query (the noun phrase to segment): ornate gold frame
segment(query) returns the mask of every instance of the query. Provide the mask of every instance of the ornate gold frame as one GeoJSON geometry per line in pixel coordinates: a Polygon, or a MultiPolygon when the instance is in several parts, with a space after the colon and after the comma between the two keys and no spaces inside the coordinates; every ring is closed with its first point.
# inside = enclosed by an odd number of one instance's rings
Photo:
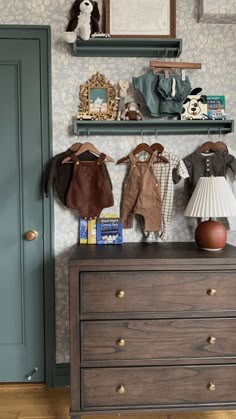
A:
{"type": "Polygon", "coordinates": [[[80,92],[79,97],[80,101],[79,108],[79,114],[84,115],[84,119],[86,119],[86,115],[91,117],[91,119],[98,120],[113,120],[117,119],[118,107],[117,99],[116,90],[115,86],[102,74],[97,71],[88,81],[80,85],[80,92]],[[107,110],[104,112],[101,111],[91,112],[90,105],[90,97],[91,93],[90,89],[107,89],[107,110]]]}

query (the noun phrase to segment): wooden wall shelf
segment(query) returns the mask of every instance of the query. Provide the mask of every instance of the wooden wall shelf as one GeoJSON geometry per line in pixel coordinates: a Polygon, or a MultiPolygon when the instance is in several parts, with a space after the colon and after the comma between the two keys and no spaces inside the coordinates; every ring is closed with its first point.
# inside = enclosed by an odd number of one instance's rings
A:
{"type": "Polygon", "coordinates": [[[211,120],[189,120],[185,121],[175,120],[159,120],[155,119],[139,121],[81,121],[74,118],[74,133],[78,135],[124,135],[193,135],[197,134],[201,135],[226,134],[234,132],[234,120],[219,120],[215,121],[211,120]]]}
{"type": "Polygon", "coordinates": [[[76,56],[86,57],[90,56],[97,57],[160,57],[164,58],[165,57],[170,58],[179,57],[182,51],[182,40],[173,38],[99,38],[95,39],[91,39],[87,41],[77,40],[73,45],[73,55],[76,56]]]}

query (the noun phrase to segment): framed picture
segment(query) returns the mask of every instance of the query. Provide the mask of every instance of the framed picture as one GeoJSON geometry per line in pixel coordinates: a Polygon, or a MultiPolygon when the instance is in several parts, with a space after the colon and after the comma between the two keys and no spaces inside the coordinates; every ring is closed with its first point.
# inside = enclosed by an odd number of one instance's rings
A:
{"type": "Polygon", "coordinates": [[[162,37],[167,38],[176,36],[176,0],[118,0],[105,0],[105,31],[109,33],[113,37],[162,37]]]}
{"type": "Polygon", "coordinates": [[[108,112],[108,89],[106,88],[89,88],[89,113],[102,113],[107,114],[108,112]]]}
{"type": "Polygon", "coordinates": [[[112,120],[117,118],[118,108],[116,89],[113,83],[106,79],[104,75],[98,72],[85,83],[80,86],[80,98],[79,111],[76,119],[106,120],[112,120]]]}

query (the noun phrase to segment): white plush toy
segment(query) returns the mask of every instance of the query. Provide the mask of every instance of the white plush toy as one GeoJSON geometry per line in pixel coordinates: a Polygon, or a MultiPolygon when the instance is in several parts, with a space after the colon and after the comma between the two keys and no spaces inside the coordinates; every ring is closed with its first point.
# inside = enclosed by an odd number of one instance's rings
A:
{"type": "Polygon", "coordinates": [[[118,113],[117,120],[120,120],[121,118],[121,116],[125,109],[125,99],[127,95],[127,92],[129,88],[129,82],[126,80],[120,80],[119,85],[119,94],[118,98],[119,102],[118,109],[118,113]]]}
{"type": "Polygon", "coordinates": [[[88,40],[92,34],[99,31],[99,25],[100,15],[98,5],[96,1],[90,0],[76,0],[73,4],[70,10],[69,17],[69,22],[67,26],[66,31],[64,34],[64,39],[69,43],[74,43],[78,37],[84,40],[88,40]]]}

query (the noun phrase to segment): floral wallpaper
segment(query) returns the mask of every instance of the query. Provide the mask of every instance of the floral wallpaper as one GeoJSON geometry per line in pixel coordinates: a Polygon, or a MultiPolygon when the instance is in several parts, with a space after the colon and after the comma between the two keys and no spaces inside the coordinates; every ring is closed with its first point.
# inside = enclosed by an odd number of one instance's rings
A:
{"type": "MultiPolygon", "coordinates": [[[[121,79],[127,79],[131,81],[131,77],[143,74],[149,68],[149,58],[81,58],[73,57],[71,53],[71,47],[63,41],[62,35],[67,23],[67,16],[72,0],[0,0],[0,24],[19,24],[50,25],[52,32],[52,93],[53,127],[53,153],[56,154],[67,149],[70,145],[79,139],[73,135],[72,118],[78,110],[78,102],[79,86],[92,76],[96,71],[100,71],[109,79],[117,83],[121,79]]],[[[229,119],[236,119],[236,79],[235,75],[236,61],[236,25],[198,24],[198,0],[177,0],[177,37],[183,39],[183,51],[179,61],[202,62],[202,70],[188,72],[193,87],[202,87],[204,94],[213,95],[226,95],[226,108],[229,119]]],[[[73,248],[78,241],[78,216],[76,211],[71,211],[64,207],[55,196],[55,246],[56,274],[55,278],[56,288],[56,358],[58,363],[69,362],[69,345],[68,332],[69,328],[68,305],[68,258],[73,248]]],[[[187,201],[183,180],[175,188],[173,219],[168,238],[169,241],[193,241],[194,223],[185,218],[183,214],[187,201]]],[[[90,138],[97,148],[103,151],[109,150],[109,154],[116,160],[130,152],[141,140],[140,136],[103,137],[90,138]]],[[[158,136],[158,142],[161,142],[168,151],[183,157],[194,151],[198,145],[207,140],[206,136],[199,135],[187,136],[158,136]]],[[[115,206],[108,211],[115,212],[119,210],[122,185],[126,169],[125,165],[108,164],[108,168],[114,188],[115,206]]],[[[124,231],[124,238],[125,242],[141,241],[143,237],[139,227],[136,222],[134,229],[124,231]]],[[[230,148],[231,153],[236,156],[235,134],[230,134],[222,138],[230,148]]],[[[229,234],[229,242],[236,244],[236,233],[232,230],[229,234]]],[[[151,144],[156,141],[156,137],[144,137],[145,142],[151,144]]],[[[210,136],[213,141],[219,140],[219,136],[210,136]]],[[[221,4],[221,11],[228,3],[221,4]]]]}

